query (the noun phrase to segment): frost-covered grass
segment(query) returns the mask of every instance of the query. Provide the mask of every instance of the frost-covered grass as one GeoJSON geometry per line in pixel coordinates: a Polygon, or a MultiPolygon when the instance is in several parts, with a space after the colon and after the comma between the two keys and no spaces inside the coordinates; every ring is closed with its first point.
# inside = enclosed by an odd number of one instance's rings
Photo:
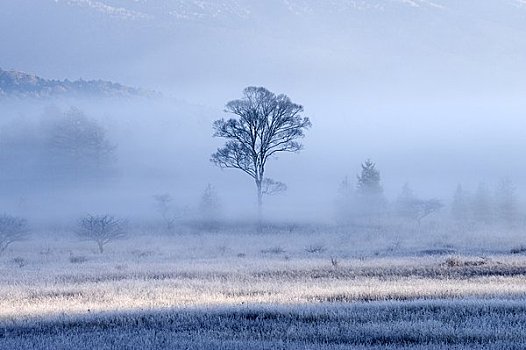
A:
{"type": "Polygon", "coordinates": [[[44,321],[26,321],[6,326],[0,339],[0,347],[8,349],[24,348],[55,349],[71,348],[80,349],[149,349],[350,349],[523,349],[526,344],[526,307],[523,300],[464,300],[460,301],[442,300],[419,300],[410,302],[393,301],[372,303],[272,306],[268,305],[177,309],[158,311],[151,310],[83,316],[62,316],[44,321]]]}
{"type": "Polygon", "coordinates": [[[471,244],[473,237],[418,237],[382,232],[350,235],[341,229],[321,233],[314,229],[296,232],[255,234],[242,232],[190,233],[152,236],[147,232],[131,235],[128,239],[110,244],[104,254],[97,254],[95,246],[63,234],[47,235],[14,245],[0,260],[0,349],[116,349],[168,348],[173,349],[329,349],[362,348],[366,349],[433,348],[441,349],[526,348],[526,256],[520,253],[510,254],[510,247],[519,242],[517,233],[502,236],[498,242],[471,244]]]}

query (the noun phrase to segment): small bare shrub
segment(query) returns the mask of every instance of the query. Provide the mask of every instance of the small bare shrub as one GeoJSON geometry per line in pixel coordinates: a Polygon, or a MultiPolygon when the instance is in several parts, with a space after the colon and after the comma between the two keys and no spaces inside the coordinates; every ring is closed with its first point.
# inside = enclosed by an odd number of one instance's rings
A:
{"type": "Polygon", "coordinates": [[[88,261],[87,257],[83,256],[75,256],[71,255],[69,258],[70,263],[79,264],[80,264],[84,263],[88,261]]]}
{"type": "Polygon", "coordinates": [[[318,245],[312,245],[305,248],[305,251],[308,253],[314,254],[315,253],[321,253],[325,251],[327,251],[326,250],[325,246],[321,244],[316,244],[318,245]]]}
{"type": "Polygon", "coordinates": [[[422,250],[420,253],[423,255],[446,255],[455,253],[457,252],[453,249],[445,248],[441,248],[437,249],[430,249],[422,250]]]}
{"type": "Polygon", "coordinates": [[[44,249],[39,252],[41,254],[39,255],[45,256],[49,256],[53,253],[52,252],[51,248],[48,248],[44,249]]]}
{"type": "Polygon", "coordinates": [[[12,259],[12,262],[18,266],[20,268],[24,267],[27,264],[24,258],[20,257],[16,257],[12,259]]]}
{"type": "Polygon", "coordinates": [[[285,250],[280,247],[274,247],[270,248],[261,250],[261,253],[266,254],[281,254],[285,253],[285,250]]]}
{"type": "Polygon", "coordinates": [[[462,266],[462,261],[457,257],[451,257],[447,258],[444,264],[448,267],[457,267],[462,266]]]}
{"type": "Polygon", "coordinates": [[[28,232],[27,220],[18,217],[5,214],[1,214],[0,217],[0,255],[6,250],[9,245],[15,242],[23,240],[27,238],[28,232]]]}
{"type": "Polygon", "coordinates": [[[138,258],[143,258],[147,257],[152,256],[156,253],[155,252],[151,250],[145,250],[135,249],[137,250],[133,250],[131,253],[138,258]]]}
{"type": "Polygon", "coordinates": [[[339,265],[339,259],[335,257],[331,257],[331,265],[335,268],[337,268],[339,265]]]}
{"type": "Polygon", "coordinates": [[[446,261],[442,264],[448,267],[469,267],[480,266],[488,264],[490,260],[484,257],[481,257],[480,260],[471,259],[469,260],[462,260],[461,258],[457,257],[450,257],[446,259],[446,261]]]}
{"type": "Polygon", "coordinates": [[[522,245],[520,247],[512,248],[510,251],[511,254],[518,254],[526,252],[526,247],[522,245]]]}
{"type": "Polygon", "coordinates": [[[103,253],[105,245],[117,239],[119,239],[125,236],[124,225],[126,224],[121,220],[117,219],[113,216],[107,215],[89,215],[79,220],[79,229],[77,233],[80,238],[84,240],[93,241],[97,243],[100,253],[103,253]]]}
{"type": "Polygon", "coordinates": [[[224,256],[228,250],[228,247],[224,245],[222,245],[217,248],[221,255],[222,256],[224,256]]]}

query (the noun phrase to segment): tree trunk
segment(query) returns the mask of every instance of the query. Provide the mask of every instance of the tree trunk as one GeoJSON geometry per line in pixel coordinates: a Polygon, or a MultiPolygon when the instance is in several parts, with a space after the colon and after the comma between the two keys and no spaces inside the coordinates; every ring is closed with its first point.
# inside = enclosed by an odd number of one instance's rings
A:
{"type": "Polygon", "coordinates": [[[262,213],[263,199],[262,186],[261,181],[257,181],[256,183],[257,187],[257,197],[258,203],[257,201],[258,207],[257,228],[258,232],[262,232],[262,213]]]}
{"type": "Polygon", "coordinates": [[[7,248],[9,244],[8,243],[2,244],[4,243],[0,242],[0,257],[7,248]]]}
{"type": "Polygon", "coordinates": [[[103,243],[101,242],[96,242],[98,243],[99,253],[102,254],[103,252],[103,243]]]}

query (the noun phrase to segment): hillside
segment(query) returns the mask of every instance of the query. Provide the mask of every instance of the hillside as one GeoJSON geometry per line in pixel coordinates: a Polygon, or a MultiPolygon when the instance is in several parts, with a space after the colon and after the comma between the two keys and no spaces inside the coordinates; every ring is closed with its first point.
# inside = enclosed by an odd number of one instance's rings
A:
{"type": "Polygon", "coordinates": [[[81,79],[73,81],[67,80],[52,80],[43,78],[36,75],[13,70],[6,71],[0,68],[0,96],[32,97],[37,98],[60,96],[68,96],[117,97],[154,96],[156,92],[125,86],[114,82],[99,80],[85,80],[81,79]]]}

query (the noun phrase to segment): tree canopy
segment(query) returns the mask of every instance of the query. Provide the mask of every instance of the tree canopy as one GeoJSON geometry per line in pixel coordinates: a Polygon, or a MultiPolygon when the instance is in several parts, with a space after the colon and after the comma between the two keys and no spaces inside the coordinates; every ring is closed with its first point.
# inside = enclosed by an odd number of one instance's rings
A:
{"type": "MultiPolygon", "coordinates": [[[[263,191],[263,184],[278,184],[282,190],[284,185],[273,180],[266,180],[264,176],[266,163],[275,154],[281,152],[299,152],[303,147],[299,140],[304,137],[304,133],[311,125],[310,119],[302,116],[303,109],[301,105],[292,102],[290,98],[283,94],[277,95],[262,87],[247,87],[243,92],[243,98],[227,102],[225,112],[233,114],[234,118],[216,120],[213,125],[214,136],[225,138],[229,140],[211,156],[211,162],[222,168],[234,168],[242,171],[254,179],[257,188],[258,198],[258,206],[261,210],[263,191]]],[[[269,193],[275,191],[269,189],[269,193]]]]}

